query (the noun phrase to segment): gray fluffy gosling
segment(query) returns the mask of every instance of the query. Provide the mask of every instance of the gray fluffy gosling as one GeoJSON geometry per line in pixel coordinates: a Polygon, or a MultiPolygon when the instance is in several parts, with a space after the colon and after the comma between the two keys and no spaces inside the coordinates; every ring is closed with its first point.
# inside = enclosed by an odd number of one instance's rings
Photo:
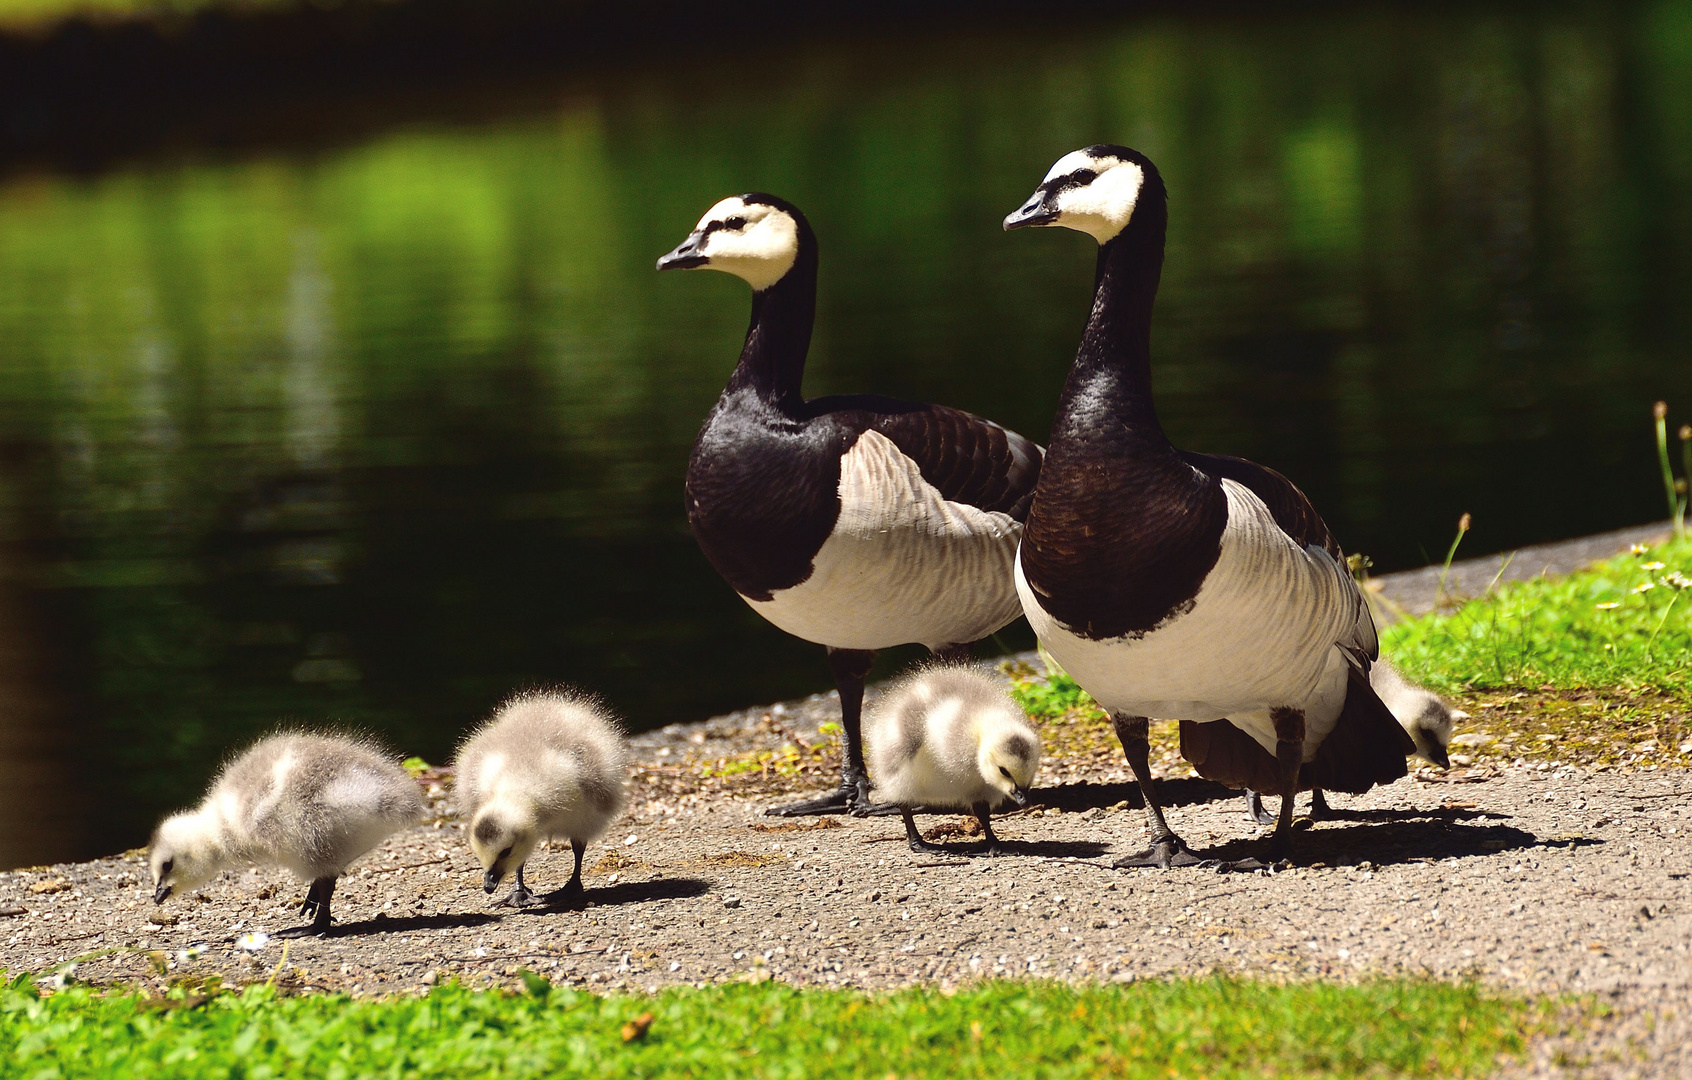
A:
{"type": "Polygon", "coordinates": [[[301,913],[313,917],[309,924],[280,932],[279,938],[323,934],[330,930],[330,904],[337,879],[350,864],[397,831],[419,822],[425,806],[417,784],[387,754],[369,743],[344,736],[298,733],[272,735],[255,744],[223,768],[198,808],[169,816],[156,829],[148,852],[157,903],[204,883],[222,870],[248,863],[282,866],[310,883],[301,913]]]}
{"type": "Polygon", "coordinates": [[[878,798],[900,809],[911,851],[944,853],[949,849],[923,840],[911,814],[915,807],[970,809],[980,821],[986,840],[978,853],[998,855],[998,842],[990,823],[990,811],[1008,802],[1024,806],[1041,758],[1040,740],[1024,712],[1010,697],[999,680],[980,670],[958,666],[927,666],[893,685],[875,706],[864,732],[878,798]]]}
{"type": "Polygon", "coordinates": [[[470,845],[485,869],[484,888],[491,895],[507,872],[515,872],[514,889],[497,906],[531,906],[572,898],[582,893],[582,863],[586,844],[602,836],[623,811],[626,802],[627,752],[621,728],[607,711],[590,701],[570,693],[527,693],[511,699],[464,743],[457,757],[457,781],[470,822],[470,845]],[[524,865],[538,842],[548,837],[569,838],[574,852],[574,873],[560,892],[546,901],[529,891],[524,880],[524,865]]]}
{"type": "MultiPolygon", "coordinates": [[[[1371,686],[1414,742],[1416,755],[1437,767],[1450,768],[1448,750],[1455,722],[1470,718],[1466,712],[1453,708],[1436,694],[1407,680],[1385,658],[1373,662],[1370,673],[1371,686]]],[[[1261,824],[1272,824],[1275,819],[1264,810],[1257,792],[1247,791],[1248,813],[1261,824]]],[[[1322,790],[1315,788],[1312,792],[1311,817],[1320,817],[1331,812],[1322,790]]]]}

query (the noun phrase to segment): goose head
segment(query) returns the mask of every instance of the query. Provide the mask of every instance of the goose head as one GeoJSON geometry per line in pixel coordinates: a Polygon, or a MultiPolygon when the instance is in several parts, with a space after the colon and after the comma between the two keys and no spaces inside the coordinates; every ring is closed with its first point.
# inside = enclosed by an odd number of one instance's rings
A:
{"type": "Polygon", "coordinates": [[[1005,231],[1028,227],[1060,226],[1086,233],[1102,245],[1119,235],[1127,226],[1148,187],[1162,188],[1155,166],[1142,154],[1126,147],[1102,144],[1070,152],[1057,161],[1025,204],[1004,219],[1005,231]]]}
{"type": "Polygon", "coordinates": [[[730,273],[747,281],[757,293],[767,289],[787,275],[797,261],[808,226],[797,208],[776,197],[757,192],[723,199],[710,208],[682,243],[657,261],[658,270],[708,268],[730,273]]]}

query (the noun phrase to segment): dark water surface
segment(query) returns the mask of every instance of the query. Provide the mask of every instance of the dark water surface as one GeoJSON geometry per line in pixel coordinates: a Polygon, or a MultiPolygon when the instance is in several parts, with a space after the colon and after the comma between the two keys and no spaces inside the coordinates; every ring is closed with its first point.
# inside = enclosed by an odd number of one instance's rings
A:
{"type": "Polygon", "coordinates": [[[1088,303],[1093,251],[1073,232],[1004,235],[998,226],[1060,154],[1091,141],[1126,141],[1158,160],[1171,191],[1171,230],[1154,347],[1162,417],[1180,446],[1251,456],[1304,485],[1347,547],[1392,570],[1443,552],[1460,512],[1474,512],[1469,554],[1663,517],[1648,415],[1657,397],[1692,419],[1692,2],[1470,11],[1341,7],[1299,17],[1155,18],[1044,31],[799,44],[575,79],[469,122],[449,112],[344,138],[239,154],[179,149],[92,176],[12,175],[0,198],[0,866],[87,855],[142,842],[158,812],[193,799],[223,753],[281,719],[354,722],[433,760],[516,685],[567,680],[598,691],[640,728],[827,687],[821,651],[774,632],[722,585],[687,536],[679,489],[688,445],[738,354],[748,291],[723,274],[657,275],[651,266],[718,197],[755,188],[784,194],[808,210],[823,244],[820,311],[807,392],[870,390],[957,404],[1042,438],[1088,303]]]}

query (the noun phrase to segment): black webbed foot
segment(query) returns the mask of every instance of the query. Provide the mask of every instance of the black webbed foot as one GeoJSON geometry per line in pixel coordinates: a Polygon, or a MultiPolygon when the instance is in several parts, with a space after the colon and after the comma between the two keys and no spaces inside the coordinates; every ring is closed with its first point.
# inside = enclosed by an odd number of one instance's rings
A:
{"type": "Polygon", "coordinates": [[[336,880],[331,877],[314,880],[311,884],[301,908],[301,914],[312,917],[310,924],[278,931],[276,938],[296,938],[328,935],[331,931],[332,918],[330,908],[336,880]]]}
{"type": "Polygon", "coordinates": [[[869,795],[869,782],[867,776],[855,776],[848,775],[836,790],[819,798],[771,808],[765,811],[767,816],[787,817],[850,814],[865,816],[856,812],[855,807],[872,805],[869,795]]]}
{"type": "Polygon", "coordinates": [[[1111,865],[1116,868],[1154,867],[1164,869],[1191,866],[1202,866],[1211,864],[1213,860],[1206,860],[1192,852],[1178,836],[1171,835],[1153,842],[1150,848],[1134,855],[1122,857],[1111,865]]]}
{"type": "Polygon", "coordinates": [[[545,906],[547,901],[524,886],[520,885],[513,888],[507,896],[495,902],[490,906],[497,907],[525,908],[530,907],[545,906]]]}

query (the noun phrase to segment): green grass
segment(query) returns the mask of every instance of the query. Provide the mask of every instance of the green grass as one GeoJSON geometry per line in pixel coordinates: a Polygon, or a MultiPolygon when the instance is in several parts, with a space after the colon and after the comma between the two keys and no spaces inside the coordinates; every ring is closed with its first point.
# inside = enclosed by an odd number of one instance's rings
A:
{"type": "Polygon", "coordinates": [[[1508,584],[1450,614],[1435,614],[1389,626],[1382,634],[1382,649],[1408,676],[1444,693],[1493,690],[1592,689],[1655,692],[1692,703],[1692,541],[1682,540],[1651,550],[1639,550],[1566,577],[1508,584]]]}
{"type": "Polygon", "coordinates": [[[1468,985],[1419,980],[1380,980],[1349,986],[1319,983],[1283,985],[1218,977],[1081,988],[1053,982],[991,982],[949,994],[927,989],[869,996],[853,991],[798,990],[772,983],[671,990],[655,996],[602,996],[553,988],[529,975],[530,993],[476,992],[448,984],[425,996],[362,1001],[334,995],[285,997],[263,984],[206,997],[178,988],[163,1000],[73,985],[43,999],[26,978],[0,992],[0,1043],[15,1047],[0,1075],[26,1077],[502,1076],[882,1077],[1029,1076],[1065,1077],[1474,1076],[1490,1072],[1498,1054],[1519,1054],[1537,1013],[1528,1002],[1468,985]],[[644,1036],[625,1043],[625,1025],[644,1012],[653,1018],[644,1036]]]}

